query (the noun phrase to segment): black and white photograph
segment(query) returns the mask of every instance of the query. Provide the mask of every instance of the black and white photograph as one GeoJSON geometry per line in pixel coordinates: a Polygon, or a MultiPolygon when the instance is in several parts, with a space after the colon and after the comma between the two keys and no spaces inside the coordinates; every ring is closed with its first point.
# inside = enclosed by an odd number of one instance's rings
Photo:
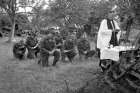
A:
{"type": "Polygon", "coordinates": [[[140,93],[140,0],[0,0],[0,93],[140,93]]]}

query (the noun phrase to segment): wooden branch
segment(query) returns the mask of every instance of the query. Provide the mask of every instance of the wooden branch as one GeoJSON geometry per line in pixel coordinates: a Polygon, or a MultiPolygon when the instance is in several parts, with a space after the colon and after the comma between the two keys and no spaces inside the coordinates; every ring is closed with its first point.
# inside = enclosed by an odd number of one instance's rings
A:
{"type": "Polygon", "coordinates": [[[124,71],[118,76],[117,75],[116,80],[120,79],[121,78],[129,71],[130,71],[130,69],[134,67],[137,63],[138,62],[136,62],[132,64],[124,71]]]}
{"type": "Polygon", "coordinates": [[[129,85],[133,87],[133,88],[140,89],[140,86],[136,85],[133,81],[131,81],[128,79],[125,80],[129,83],[129,85]]]}
{"type": "Polygon", "coordinates": [[[116,87],[111,81],[108,77],[106,74],[104,78],[106,83],[108,83],[111,88],[116,89],[116,87]]]}
{"type": "Polygon", "coordinates": [[[140,74],[133,71],[131,71],[130,74],[138,78],[139,80],[140,78],[140,74]]]}

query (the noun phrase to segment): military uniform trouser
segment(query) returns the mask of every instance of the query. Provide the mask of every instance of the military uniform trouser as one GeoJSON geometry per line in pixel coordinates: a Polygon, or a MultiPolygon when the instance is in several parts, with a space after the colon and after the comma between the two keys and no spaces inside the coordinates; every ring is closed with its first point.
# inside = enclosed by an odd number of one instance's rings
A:
{"type": "Polygon", "coordinates": [[[35,58],[35,50],[34,49],[26,48],[28,49],[27,58],[31,59],[35,58]]]}
{"type": "Polygon", "coordinates": [[[85,55],[84,51],[85,52],[86,51],[82,50],[79,49],[78,52],[80,61],[85,55]]]}
{"type": "MultiPolygon", "coordinates": [[[[42,66],[48,66],[49,64],[49,58],[51,55],[49,52],[41,50],[40,53],[40,59],[42,66]]],[[[53,64],[52,64],[54,67],[59,60],[60,58],[60,52],[57,50],[55,50],[52,54],[53,57],[54,55],[53,64]]]]}
{"type": "Polygon", "coordinates": [[[66,56],[68,58],[71,63],[76,55],[76,51],[74,50],[70,50],[72,51],[64,52],[63,50],[63,54],[62,57],[64,58],[62,58],[64,61],[66,56]]]}
{"type": "Polygon", "coordinates": [[[80,50],[79,48],[78,53],[79,51],[79,55],[85,55],[86,53],[85,54],[86,51],[87,50],[83,51],[85,50],[80,50]]]}
{"type": "MultiPolygon", "coordinates": [[[[17,53],[17,52],[12,53],[14,54],[14,56],[19,59],[23,59],[24,58],[24,54],[25,52],[23,51],[23,52],[21,51],[21,53],[17,53]]],[[[19,50],[20,51],[20,50],[19,50]]]]}
{"type": "Polygon", "coordinates": [[[37,57],[37,53],[40,51],[39,47],[38,47],[34,49],[28,48],[26,49],[28,49],[27,58],[32,59],[36,57],[37,57]]]}
{"type": "Polygon", "coordinates": [[[19,48],[21,49],[15,48],[14,47],[13,52],[14,57],[18,58],[19,59],[23,59],[24,58],[26,49],[24,48],[19,48]]]}

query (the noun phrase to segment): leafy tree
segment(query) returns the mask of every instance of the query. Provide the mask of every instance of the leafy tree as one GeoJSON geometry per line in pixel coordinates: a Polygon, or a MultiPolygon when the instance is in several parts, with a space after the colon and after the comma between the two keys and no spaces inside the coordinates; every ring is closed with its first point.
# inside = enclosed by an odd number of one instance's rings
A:
{"type": "Polygon", "coordinates": [[[89,0],[55,0],[54,2],[50,2],[49,5],[50,9],[47,10],[46,12],[47,12],[46,14],[47,16],[45,20],[49,22],[47,23],[51,23],[58,26],[62,27],[66,27],[72,24],[82,25],[86,23],[88,20],[89,15],[90,11],[91,1],[89,0]]]}
{"type": "Polygon", "coordinates": [[[32,11],[34,14],[32,17],[31,23],[34,28],[35,31],[40,31],[41,27],[42,22],[43,24],[43,18],[46,16],[42,14],[44,13],[43,7],[46,5],[46,2],[44,1],[40,2],[35,3],[37,4],[32,8],[32,11]]]}
{"type": "Polygon", "coordinates": [[[10,20],[12,24],[12,30],[9,36],[9,40],[7,41],[11,42],[14,36],[15,28],[15,19],[17,7],[17,0],[0,0],[0,7],[6,11],[6,12],[9,16],[10,20]]]}
{"type": "MultiPolygon", "coordinates": [[[[29,21],[26,15],[18,13],[17,12],[15,19],[15,33],[13,34],[21,33],[23,32],[19,32],[25,29],[26,30],[30,28],[28,24],[29,22],[29,21]]],[[[0,16],[0,26],[1,32],[5,34],[6,33],[10,33],[12,25],[10,19],[8,15],[4,14],[0,16]]]]}
{"type": "Polygon", "coordinates": [[[107,17],[108,12],[112,7],[113,6],[111,2],[108,2],[104,0],[98,1],[95,0],[91,7],[92,12],[91,10],[90,15],[90,16],[89,20],[90,24],[97,25],[95,26],[99,27],[101,20],[107,17]]]}
{"type": "Polygon", "coordinates": [[[113,4],[116,4],[119,8],[119,16],[125,20],[122,20],[122,26],[125,31],[126,29],[126,37],[125,38],[127,42],[131,29],[131,27],[134,23],[133,19],[134,20],[138,20],[139,22],[140,18],[140,12],[139,14],[140,6],[140,1],[138,0],[110,0],[110,1],[115,3],[113,4]]]}
{"type": "Polygon", "coordinates": [[[43,9],[46,4],[45,0],[22,0],[20,1],[20,5],[25,11],[25,15],[26,15],[30,18],[30,22],[28,22],[28,24],[32,30],[33,31],[40,31],[40,26],[41,28],[42,24],[44,24],[43,17],[45,17],[44,13],[43,15],[44,11],[43,9]],[[31,11],[29,12],[26,11],[27,6],[28,7],[30,7],[31,11]]]}
{"type": "Polygon", "coordinates": [[[131,3],[132,9],[134,12],[136,17],[140,24],[140,11],[139,13],[140,7],[140,0],[131,0],[131,3]]]}
{"type": "Polygon", "coordinates": [[[33,25],[29,21],[27,17],[30,16],[34,15],[33,14],[32,12],[27,12],[26,9],[26,7],[30,7],[31,9],[35,7],[33,6],[36,1],[37,0],[0,0],[0,6],[4,11],[5,9],[6,15],[7,13],[9,17],[12,25],[12,29],[11,29],[12,31],[10,33],[8,42],[11,42],[13,40],[15,31],[15,27],[16,23],[17,23],[23,26],[23,28],[31,28],[29,27],[33,28],[33,25]],[[22,8],[26,11],[23,12],[19,12],[18,9],[20,8],[22,8]]]}

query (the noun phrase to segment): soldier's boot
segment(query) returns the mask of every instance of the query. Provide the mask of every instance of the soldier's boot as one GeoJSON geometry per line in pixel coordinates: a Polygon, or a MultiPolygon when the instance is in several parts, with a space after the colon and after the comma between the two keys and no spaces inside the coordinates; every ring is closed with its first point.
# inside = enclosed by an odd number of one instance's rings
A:
{"type": "Polygon", "coordinates": [[[49,57],[44,57],[42,60],[42,66],[44,67],[48,67],[49,65],[49,59],[48,61],[49,57]]]}
{"type": "Polygon", "coordinates": [[[19,55],[19,60],[23,60],[25,56],[26,55],[23,54],[19,55]]]}
{"type": "Polygon", "coordinates": [[[79,53],[79,60],[82,60],[82,55],[83,54],[79,53]]]}
{"type": "Polygon", "coordinates": [[[41,59],[38,59],[38,64],[41,64],[41,59]]]}
{"type": "Polygon", "coordinates": [[[50,57],[49,53],[45,52],[46,53],[42,52],[40,55],[40,57],[41,63],[43,67],[48,66],[49,66],[49,55],[50,57]]]}
{"type": "Polygon", "coordinates": [[[81,52],[79,49],[78,53],[79,51],[79,60],[82,61],[83,61],[84,54],[82,50],[81,52]]]}
{"type": "Polygon", "coordinates": [[[27,58],[31,59],[35,58],[35,55],[33,50],[29,49],[28,48],[27,58]]]}
{"type": "Polygon", "coordinates": [[[73,58],[68,58],[71,63],[73,62],[73,58]]]}
{"type": "Polygon", "coordinates": [[[73,51],[69,51],[71,52],[67,53],[67,56],[70,62],[72,63],[73,62],[76,55],[77,54],[73,51]]]}
{"type": "Polygon", "coordinates": [[[58,51],[54,51],[53,55],[54,57],[53,64],[52,64],[54,67],[59,60],[60,58],[60,52],[58,51]]]}
{"type": "Polygon", "coordinates": [[[61,53],[61,61],[64,62],[65,62],[66,55],[63,51],[63,53],[61,53]]]}

